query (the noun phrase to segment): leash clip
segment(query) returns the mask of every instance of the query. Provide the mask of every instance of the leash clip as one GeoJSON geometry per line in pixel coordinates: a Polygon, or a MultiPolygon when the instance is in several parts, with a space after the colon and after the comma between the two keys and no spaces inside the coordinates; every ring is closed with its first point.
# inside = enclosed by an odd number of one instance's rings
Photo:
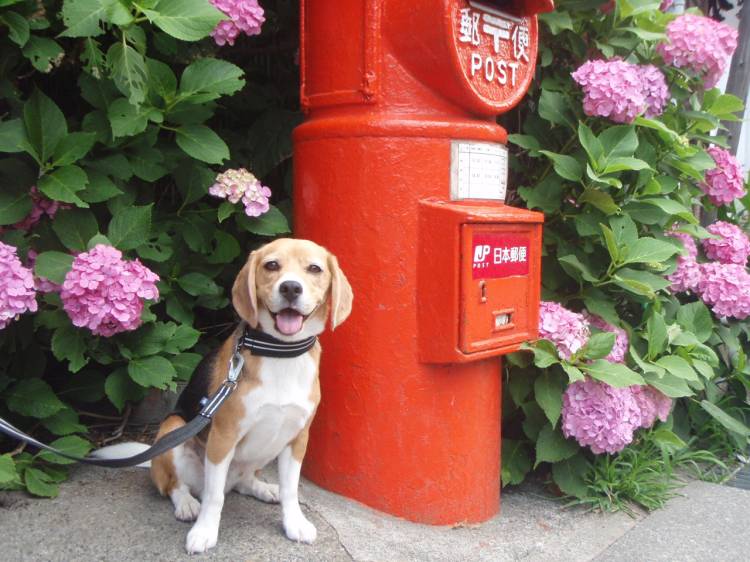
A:
{"type": "Polygon", "coordinates": [[[235,352],[230,360],[229,364],[229,368],[227,377],[227,381],[232,384],[236,385],[238,379],[245,362],[244,358],[239,352],[235,352]]]}

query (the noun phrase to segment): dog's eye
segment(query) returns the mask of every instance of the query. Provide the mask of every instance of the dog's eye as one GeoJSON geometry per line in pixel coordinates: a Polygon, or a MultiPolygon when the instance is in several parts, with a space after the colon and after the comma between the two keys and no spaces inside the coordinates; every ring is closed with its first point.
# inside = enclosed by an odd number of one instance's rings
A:
{"type": "Polygon", "coordinates": [[[321,273],[322,271],[321,267],[315,264],[312,264],[308,266],[307,271],[311,273],[316,274],[321,273]]]}
{"type": "Polygon", "coordinates": [[[264,268],[268,271],[278,271],[280,268],[280,264],[276,261],[269,261],[264,264],[264,268]]]}

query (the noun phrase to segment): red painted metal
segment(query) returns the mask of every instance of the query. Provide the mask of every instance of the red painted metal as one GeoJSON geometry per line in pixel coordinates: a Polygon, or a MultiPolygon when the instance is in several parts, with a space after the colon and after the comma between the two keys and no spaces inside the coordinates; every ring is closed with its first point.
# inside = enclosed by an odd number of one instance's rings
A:
{"type": "MultiPolygon", "coordinates": [[[[352,316],[332,337],[324,336],[321,371],[322,401],[314,423],[304,469],[306,476],[324,487],[400,517],[432,524],[484,521],[499,509],[501,353],[508,349],[509,341],[484,342],[477,351],[470,348],[472,341],[481,342],[481,310],[469,311],[463,337],[459,329],[461,310],[475,286],[471,266],[465,257],[476,229],[480,236],[503,231],[506,235],[529,237],[530,274],[506,277],[524,296],[525,311],[517,315],[518,325],[502,333],[523,337],[522,320],[534,314],[534,293],[538,301],[538,248],[541,217],[536,213],[511,209],[496,201],[450,202],[452,140],[504,143],[508,137],[492,116],[510,108],[521,99],[533,74],[537,41],[536,12],[552,7],[550,2],[442,0],[302,0],[301,58],[301,99],[308,118],[294,133],[294,229],[297,236],[313,239],[336,252],[356,293],[352,316]],[[500,4],[510,15],[498,52],[482,24],[500,4]],[[430,353],[424,335],[432,333],[451,346],[444,359],[430,353]],[[463,14],[472,22],[478,13],[479,46],[460,27],[463,14]],[[451,219],[432,221],[431,204],[448,209],[451,219]],[[472,54],[482,57],[484,74],[472,73],[472,54]],[[517,61],[515,82],[510,81],[508,63],[517,61]],[[512,35],[517,26],[528,36],[528,43],[512,35]],[[522,45],[529,60],[514,57],[522,45]],[[497,71],[505,68],[505,85],[497,71]]],[[[493,312],[505,307],[490,285],[493,312]]]]}

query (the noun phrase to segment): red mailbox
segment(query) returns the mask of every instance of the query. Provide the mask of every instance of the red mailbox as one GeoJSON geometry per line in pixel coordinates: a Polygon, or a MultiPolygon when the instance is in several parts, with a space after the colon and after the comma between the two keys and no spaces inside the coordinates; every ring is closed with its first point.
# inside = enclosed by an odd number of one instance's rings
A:
{"type": "Polygon", "coordinates": [[[506,132],[493,117],[513,107],[526,91],[533,76],[537,49],[537,13],[553,9],[552,1],[398,0],[302,0],[301,99],[308,119],[294,131],[294,226],[297,236],[314,239],[338,254],[356,294],[352,317],[330,341],[324,337],[321,371],[322,401],[312,429],[304,470],[307,477],[324,487],[395,515],[430,524],[484,521],[498,512],[500,491],[500,444],[501,354],[517,349],[521,342],[535,338],[539,298],[542,214],[504,206],[507,172],[506,132]]]}

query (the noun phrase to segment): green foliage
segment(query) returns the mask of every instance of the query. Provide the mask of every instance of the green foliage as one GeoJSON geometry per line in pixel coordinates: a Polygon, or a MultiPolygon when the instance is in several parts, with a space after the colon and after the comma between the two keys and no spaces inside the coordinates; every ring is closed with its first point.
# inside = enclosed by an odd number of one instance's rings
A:
{"type": "MultiPolygon", "coordinates": [[[[4,110],[0,122],[0,240],[17,247],[25,264],[30,250],[36,252],[35,275],[61,285],[76,254],[99,244],[113,245],[129,260],[138,259],[159,276],[160,301],[146,304],[139,329],[104,339],[71,324],[57,293],[38,293],[39,312],[23,316],[0,332],[0,414],[19,427],[80,455],[88,450],[86,418],[77,414],[79,408],[114,414],[144,397],[149,388],[174,389],[179,381],[187,381],[203,354],[220,341],[235,318],[226,295],[247,253],[270,237],[289,231],[290,132],[299,121],[297,49],[298,21],[297,4],[283,0],[264,0],[267,20],[260,37],[239,37],[235,48],[216,46],[209,34],[224,15],[205,0],[60,0],[43,3],[22,0],[0,3],[0,96],[4,110]],[[241,208],[207,195],[218,172],[242,166],[253,172],[274,191],[270,211],[257,219],[245,216],[241,208]],[[64,204],[52,220],[45,216],[28,231],[12,227],[28,216],[33,206],[29,191],[35,184],[44,196],[64,204]]],[[[26,489],[37,496],[52,497],[67,473],[66,461],[52,455],[13,451],[17,444],[0,437],[0,488],[26,489]]]]}
{"type": "Polygon", "coordinates": [[[746,452],[750,433],[750,407],[746,398],[750,385],[748,322],[717,318],[695,295],[670,293],[667,276],[674,271],[682,246],[667,234],[673,227],[701,239],[709,236],[692,210],[702,206],[733,223],[747,225],[748,198],[717,210],[704,200],[700,185],[713,162],[705,150],[711,143],[726,145],[721,121],[736,120],[743,110],[742,101],[715,89],[704,92],[701,82],[663,64],[654,50],[672,16],[659,11],[659,2],[617,1],[617,9],[606,15],[596,3],[556,1],[556,11],[541,16],[540,59],[536,79],[524,103],[506,119],[513,156],[511,185],[519,186],[509,202],[545,212],[542,292],[544,300],[557,301],[573,311],[586,310],[627,331],[630,346],[624,363],[611,363],[607,358],[615,343],[614,334],[594,330],[586,346],[567,358],[560,357],[553,342],[542,339],[524,348],[534,353],[512,356],[507,373],[504,407],[504,434],[511,463],[503,469],[503,484],[518,483],[535,467],[548,471],[561,491],[583,503],[607,509],[626,509],[631,501],[653,510],[674,492],[672,469],[686,464],[719,463],[718,458],[746,452]],[[590,377],[616,387],[648,384],[677,401],[670,422],[636,435],[636,442],[617,455],[595,455],[562,435],[560,415],[566,385],[590,377]],[[655,64],[665,73],[673,97],[661,117],[639,117],[631,124],[621,124],[583,114],[581,89],[569,75],[588,59],[616,57],[638,64],[655,64]],[[519,460],[522,452],[533,456],[533,463],[519,460]]]}

